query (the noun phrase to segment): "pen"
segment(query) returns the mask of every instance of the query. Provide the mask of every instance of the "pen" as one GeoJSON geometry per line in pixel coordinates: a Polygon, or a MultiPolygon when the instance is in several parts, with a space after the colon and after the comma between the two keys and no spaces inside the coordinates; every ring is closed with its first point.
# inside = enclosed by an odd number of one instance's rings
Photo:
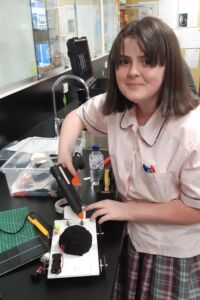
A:
{"type": "Polygon", "coordinates": [[[151,173],[151,171],[149,167],[144,164],[143,163],[143,168],[146,173],[151,173]]]}
{"type": "Polygon", "coordinates": [[[146,173],[156,173],[156,171],[153,165],[152,164],[149,168],[147,165],[143,164],[143,168],[146,173]]]}
{"type": "Polygon", "coordinates": [[[44,228],[44,227],[37,219],[33,218],[30,216],[27,217],[30,222],[40,231],[43,235],[48,236],[48,232],[46,228],[44,228]]]}
{"type": "Polygon", "coordinates": [[[110,156],[109,156],[105,158],[104,161],[104,166],[105,166],[111,162],[111,160],[110,156]]]}
{"type": "Polygon", "coordinates": [[[40,197],[41,196],[52,196],[52,194],[49,190],[45,189],[39,189],[30,191],[25,191],[13,192],[11,195],[14,197],[21,197],[36,196],[40,197]]]}
{"type": "Polygon", "coordinates": [[[155,169],[153,165],[150,166],[151,173],[156,173],[155,169]]]}

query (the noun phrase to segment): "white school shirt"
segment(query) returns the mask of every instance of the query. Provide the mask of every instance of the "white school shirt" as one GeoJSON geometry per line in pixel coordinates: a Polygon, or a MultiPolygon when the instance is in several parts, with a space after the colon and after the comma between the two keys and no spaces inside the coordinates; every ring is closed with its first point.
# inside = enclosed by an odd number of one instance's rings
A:
{"type": "MultiPolygon", "coordinates": [[[[108,135],[108,146],[117,187],[122,197],[123,201],[147,201],[157,203],[167,202],[179,198],[188,206],[196,208],[200,208],[200,105],[185,116],[165,118],[162,117],[159,108],[156,111],[144,126],[138,126],[135,111],[135,107],[124,112],[104,116],[101,111],[102,104],[105,98],[105,94],[101,94],[89,100],[77,109],[76,112],[85,125],[87,129],[97,135],[105,134],[108,135]],[[153,166],[156,173],[149,173],[144,170],[143,165],[147,167],[153,166]]],[[[176,257],[191,257],[200,254],[200,224],[184,225],[173,225],[141,223],[140,222],[128,222],[128,232],[134,246],[138,252],[176,257]]]]}

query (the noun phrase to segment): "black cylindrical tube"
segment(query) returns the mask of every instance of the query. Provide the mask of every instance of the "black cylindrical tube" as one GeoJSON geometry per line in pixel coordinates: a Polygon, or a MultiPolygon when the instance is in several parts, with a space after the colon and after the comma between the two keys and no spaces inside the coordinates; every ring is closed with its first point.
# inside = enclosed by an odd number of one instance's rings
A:
{"type": "Polygon", "coordinates": [[[66,169],[60,164],[58,165],[54,165],[54,166],[50,168],[50,170],[52,174],[55,178],[58,184],[61,189],[74,213],[78,214],[83,211],[82,210],[81,200],[78,193],[77,192],[74,187],[71,183],[71,176],[70,172],[66,169]]]}

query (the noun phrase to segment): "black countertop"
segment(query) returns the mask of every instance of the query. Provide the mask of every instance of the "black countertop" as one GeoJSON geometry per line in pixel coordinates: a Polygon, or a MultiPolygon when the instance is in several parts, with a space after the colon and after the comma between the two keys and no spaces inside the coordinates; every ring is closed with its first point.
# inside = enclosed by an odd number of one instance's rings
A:
{"type": "MultiPolygon", "coordinates": [[[[49,279],[43,278],[39,283],[33,283],[30,278],[30,273],[37,268],[39,261],[34,261],[0,277],[0,294],[2,294],[1,300],[33,300],[31,299],[46,300],[64,299],[73,300],[109,300],[111,295],[115,277],[117,265],[121,249],[124,223],[122,222],[106,222],[101,227],[101,229],[104,234],[101,239],[98,240],[99,254],[100,257],[105,256],[108,266],[105,272],[99,276],[74,278],[56,279],[49,279]]],[[[48,197],[40,198],[36,197],[18,198],[10,197],[5,177],[3,173],[0,173],[0,210],[4,210],[27,206],[32,211],[40,213],[48,223],[53,224],[53,221],[61,218],[55,211],[54,204],[57,199],[48,197]]],[[[79,191],[82,201],[87,204],[96,201],[96,195],[89,182],[88,181],[83,183],[79,191]]],[[[27,136],[53,136],[52,120],[48,120],[28,133],[27,136]]]]}

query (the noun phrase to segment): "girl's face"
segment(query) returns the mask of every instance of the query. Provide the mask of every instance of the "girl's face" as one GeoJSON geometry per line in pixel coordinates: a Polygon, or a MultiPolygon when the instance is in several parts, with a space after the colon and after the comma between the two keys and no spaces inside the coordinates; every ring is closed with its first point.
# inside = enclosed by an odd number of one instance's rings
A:
{"type": "Polygon", "coordinates": [[[135,39],[127,38],[124,41],[124,53],[121,53],[120,63],[118,68],[116,68],[116,78],[118,86],[121,92],[127,99],[136,104],[138,104],[141,109],[150,110],[152,111],[156,109],[156,104],[160,88],[162,84],[165,71],[165,67],[157,65],[153,67],[149,65],[146,58],[144,54],[140,49],[135,39]]]}

